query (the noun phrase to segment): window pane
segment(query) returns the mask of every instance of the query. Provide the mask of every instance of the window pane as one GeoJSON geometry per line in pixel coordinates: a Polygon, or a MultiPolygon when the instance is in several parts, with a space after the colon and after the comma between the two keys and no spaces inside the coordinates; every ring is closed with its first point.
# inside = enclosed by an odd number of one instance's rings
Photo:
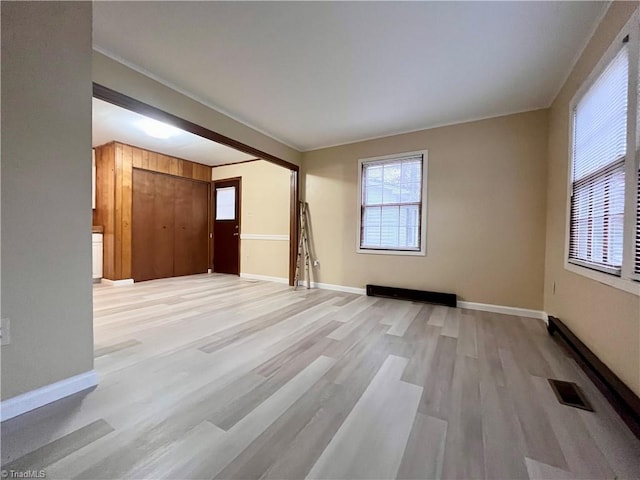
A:
{"type": "Polygon", "coordinates": [[[400,203],[401,199],[401,189],[399,185],[393,185],[385,184],[383,188],[383,202],[381,203],[388,204],[395,204],[400,203]]]}
{"type": "Polygon", "coordinates": [[[383,166],[381,165],[372,165],[366,167],[365,171],[366,173],[365,177],[366,179],[365,184],[367,187],[380,185],[382,184],[383,166]]]}
{"type": "Polygon", "coordinates": [[[381,228],[363,228],[363,236],[362,247],[370,247],[374,248],[380,246],[380,236],[381,228]]]}
{"type": "Polygon", "coordinates": [[[369,205],[376,204],[381,204],[383,196],[383,186],[377,186],[375,187],[370,187],[366,189],[366,196],[365,203],[369,205]]]}
{"type": "Polygon", "coordinates": [[[385,186],[393,187],[394,186],[398,186],[401,182],[400,183],[401,165],[397,162],[384,165],[383,174],[383,178],[385,186]]]}
{"type": "Polygon", "coordinates": [[[625,45],[578,103],[575,109],[574,128],[574,147],[573,180],[577,181],[625,156],[626,148],[627,101],[628,79],[628,50],[625,45]]]}
{"type": "Polygon", "coordinates": [[[420,243],[420,209],[422,186],[422,155],[414,156],[383,161],[374,161],[362,164],[362,192],[363,204],[361,222],[361,246],[365,248],[411,250],[418,250],[420,243]]]}
{"type": "Polygon", "coordinates": [[[419,245],[418,244],[418,229],[415,227],[400,227],[399,232],[399,246],[407,248],[417,249],[419,245]]]}
{"type": "Polygon", "coordinates": [[[421,181],[421,160],[412,160],[408,161],[402,161],[402,183],[413,183],[421,181]]]}
{"type": "Polygon", "coordinates": [[[216,188],[216,220],[235,220],[235,187],[216,188]]]}
{"type": "Polygon", "coordinates": [[[381,207],[367,207],[364,212],[363,223],[364,228],[374,228],[374,227],[379,229],[381,226],[381,207]]]}
{"type": "Polygon", "coordinates": [[[419,202],[421,194],[421,183],[409,183],[407,184],[403,184],[401,188],[401,202],[419,202]]]}
{"type": "Polygon", "coordinates": [[[619,269],[622,263],[624,202],[624,161],[602,174],[585,182],[575,182],[572,198],[570,245],[569,257],[597,265],[619,269]]]}
{"type": "Polygon", "coordinates": [[[625,193],[624,169],[626,152],[628,71],[628,49],[625,44],[618,53],[579,101],[574,110],[574,131],[569,258],[586,262],[597,268],[619,272],[622,264],[624,197],[625,193]]]}
{"type": "Polygon", "coordinates": [[[418,205],[409,205],[407,206],[400,206],[400,212],[399,225],[402,226],[417,227],[419,223],[418,220],[419,213],[419,209],[418,205]]]}

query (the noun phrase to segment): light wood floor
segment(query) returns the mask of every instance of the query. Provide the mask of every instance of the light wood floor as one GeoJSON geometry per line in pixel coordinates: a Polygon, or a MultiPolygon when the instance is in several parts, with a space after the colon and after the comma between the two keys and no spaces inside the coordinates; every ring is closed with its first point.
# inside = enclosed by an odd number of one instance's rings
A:
{"type": "Polygon", "coordinates": [[[79,394],[2,424],[2,462],[8,470],[46,470],[47,478],[115,479],[188,478],[284,479],[489,478],[515,479],[538,478],[640,478],[640,445],[579,368],[547,334],[542,322],[536,320],[318,290],[293,291],[286,286],[219,275],[200,275],[119,287],[95,286],[95,366],[101,382],[95,391],[79,394]],[[559,405],[547,382],[548,377],[578,382],[597,411],[593,413],[559,405]]]}

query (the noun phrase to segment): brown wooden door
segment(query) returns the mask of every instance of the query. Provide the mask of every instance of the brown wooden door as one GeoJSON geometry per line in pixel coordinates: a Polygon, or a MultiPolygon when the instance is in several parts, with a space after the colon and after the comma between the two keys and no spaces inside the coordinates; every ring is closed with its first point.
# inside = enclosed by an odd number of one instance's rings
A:
{"type": "Polygon", "coordinates": [[[136,282],[173,276],[173,247],[174,215],[173,200],[174,188],[171,177],[133,168],[132,187],[132,277],[136,282]]]}
{"type": "Polygon", "coordinates": [[[174,244],[174,276],[188,275],[208,272],[208,191],[209,187],[208,183],[187,180],[176,178],[175,187],[175,203],[174,207],[175,219],[174,244]]]}
{"type": "Polygon", "coordinates": [[[213,271],[219,273],[235,274],[239,276],[240,270],[240,216],[241,212],[240,197],[241,182],[239,178],[214,182],[213,197],[213,271]]]}
{"type": "Polygon", "coordinates": [[[132,276],[135,281],[140,281],[207,272],[208,240],[208,193],[209,185],[206,183],[138,169],[133,169],[132,211],[132,276]]]}
{"type": "MultiPolygon", "coordinates": [[[[155,186],[154,195],[154,211],[152,229],[154,236],[154,240],[152,244],[153,253],[152,268],[151,270],[153,279],[173,277],[174,267],[174,260],[173,256],[174,244],[174,210],[173,206],[174,200],[174,185],[173,178],[167,175],[146,172],[153,177],[155,186]]],[[[143,244],[138,248],[134,250],[132,244],[132,255],[135,256],[135,252],[145,248],[143,244]]],[[[134,222],[132,230],[136,228],[134,222]]]]}
{"type": "Polygon", "coordinates": [[[150,175],[145,171],[134,169],[132,180],[133,184],[132,197],[132,241],[132,276],[136,282],[156,278],[153,269],[155,250],[155,232],[154,228],[155,220],[155,176],[150,175]]]}

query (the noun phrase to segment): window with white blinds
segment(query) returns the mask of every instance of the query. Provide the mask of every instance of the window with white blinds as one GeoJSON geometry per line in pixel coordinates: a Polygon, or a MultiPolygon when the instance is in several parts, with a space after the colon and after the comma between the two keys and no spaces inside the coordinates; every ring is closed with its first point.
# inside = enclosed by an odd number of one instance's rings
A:
{"type": "Polygon", "coordinates": [[[627,109],[629,66],[629,54],[626,43],[574,108],[574,126],[570,234],[569,259],[579,261],[587,266],[619,275],[622,266],[625,184],[625,165],[627,142],[627,109]]]}
{"type": "Polygon", "coordinates": [[[569,270],[640,296],[640,19],[640,15],[633,15],[571,102],[572,130],[569,179],[568,236],[565,268],[569,270]]]}
{"type": "Polygon", "coordinates": [[[360,160],[360,222],[358,248],[359,253],[391,253],[424,254],[424,211],[423,184],[426,167],[426,152],[414,152],[388,157],[379,157],[360,160]]]}

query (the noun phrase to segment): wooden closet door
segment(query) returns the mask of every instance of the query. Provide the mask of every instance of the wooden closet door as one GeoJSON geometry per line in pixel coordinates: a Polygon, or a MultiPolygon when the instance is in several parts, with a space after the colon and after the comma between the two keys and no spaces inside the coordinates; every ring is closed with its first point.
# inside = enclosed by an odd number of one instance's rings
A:
{"type": "Polygon", "coordinates": [[[154,246],[154,239],[153,224],[155,213],[155,184],[153,176],[142,170],[133,169],[132,182],[132,278],[137,282],[155,278],[153,270],[154,246]]]}
{"type": "Polygon", "coordinates": [[[175,188],[174,177],[142,170],[134,169],[133,174],[132,211],[132,276],[135,281],[141,281],[160,278],[172,277],[174,269],[174,204],[175,188]]]}
{"type": "Polygon", "coordinates": [[[179,276],[208,272],[208,183],[176,178],[174,213],[175,222],[174,241],[174,275],[179,276]]]}
{"type": "Polygon", "coordinates": [[[153,230],[154,234],[154,268],[155,278],[165,278],[173,276],[174,264],[174,259],[173,255],[174,247],[174,236],[175,220],[174,215],[175,179],[168,175],[151,173],[155,178],[155,210],[153,230]]]}

